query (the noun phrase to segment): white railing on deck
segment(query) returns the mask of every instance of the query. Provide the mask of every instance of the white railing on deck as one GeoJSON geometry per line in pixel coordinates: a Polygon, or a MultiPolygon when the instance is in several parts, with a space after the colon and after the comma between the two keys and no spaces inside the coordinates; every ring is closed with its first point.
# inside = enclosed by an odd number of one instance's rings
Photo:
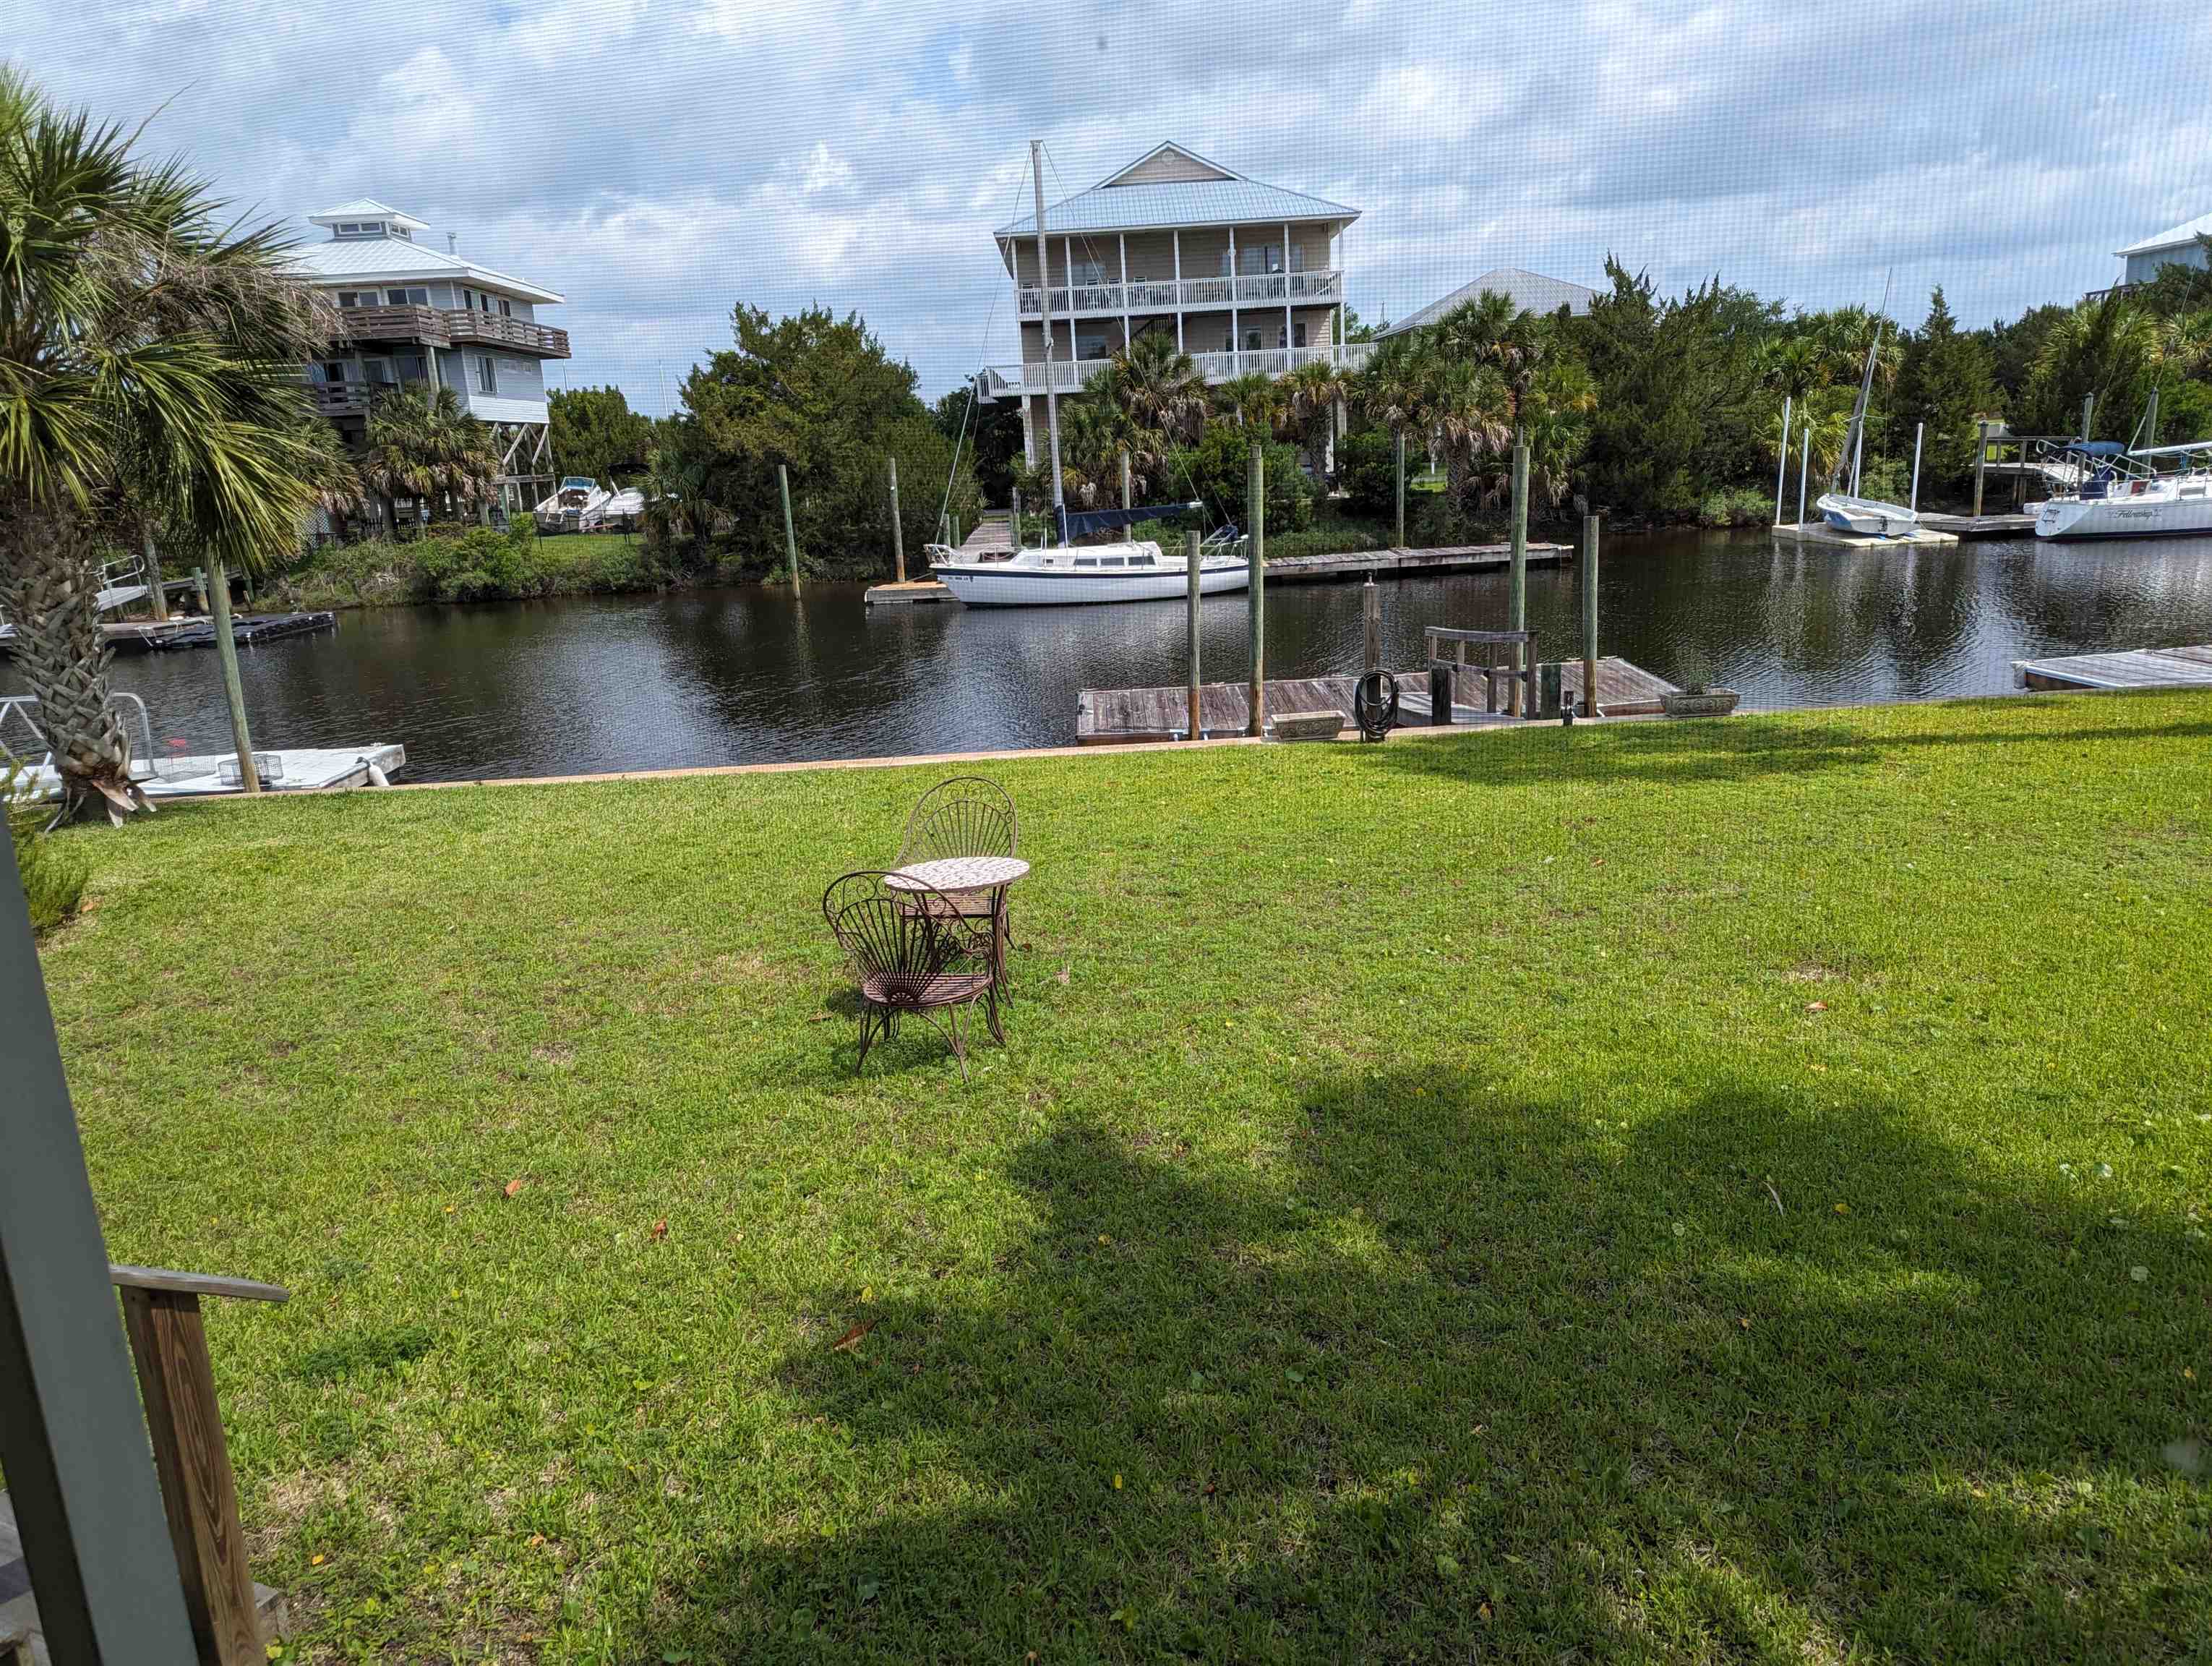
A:
{"type": "MultiPolygon", "coordinates": [[[[1127,283],[1103,283],[1053,287],[1050,291],[1050,309],[1054,319],[1128,311],[1153,312],[1273,303],[1334,304],[1344,297],[1343,273],[1338,269],[1320,269],[1316,271],[1187,277],[1182,279],[1133,279],[1127,283]]],[[[1041,317],[1044,291],[1034,286],[1018,289],[1018,310],[1022,318],[1041,317]]]]}
{"type": "MultiPolygon", "coordinates": [[[[1281,375],[1301,366],[1316,362],[1334,362],[1351,371],[1364,366],[1375,350],[1372,343],[1355,343],[1339,348],[1323,345],[1298,348],[1193,352],[1189,356],[1206,382],[1218,384],[1245,374],[1281,375]]],[[[1054,391],[1073,392],[1106,368],[1109,358],[1088,358],[1071,362],[1056,359],[1048,367],[1042,361],[992,366],[981,372],[979,380],[984,398],[1014,397],[1046,392],[1048,374],[1054,391]]]]}

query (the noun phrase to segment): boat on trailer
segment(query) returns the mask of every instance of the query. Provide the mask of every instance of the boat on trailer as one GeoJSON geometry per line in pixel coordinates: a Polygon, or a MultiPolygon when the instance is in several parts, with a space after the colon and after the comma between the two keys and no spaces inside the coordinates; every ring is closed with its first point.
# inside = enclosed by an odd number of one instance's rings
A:
{"type": "Polygon", "coordinates": [[[2212,440],[2131,450],[2114,441],[2075,442],[2061,454],[2076,465],[2076,483],[2073,490],[2056,494],[2038,506],[2035,530],[2037,538],[2060,540],[2212,535],[2212,440]],[[2160,472],[2159,460],[2172,459],[2178,466],[2169,472],[2160,472]]]}

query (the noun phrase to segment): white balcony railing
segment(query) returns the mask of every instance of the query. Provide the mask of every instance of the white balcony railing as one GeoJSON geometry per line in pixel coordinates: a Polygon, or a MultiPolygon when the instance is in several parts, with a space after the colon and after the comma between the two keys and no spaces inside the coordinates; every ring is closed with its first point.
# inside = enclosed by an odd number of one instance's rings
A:
{"type": "MultiPolygon", "coordinates": [[[[1354,343],[1336,349],[1330,346],[1192,353],[1190,357],[1207,384],[1218,384],[1245,374],[1280,375],[1310,362],[1334,362],[1350,371],[1364,367],[1374,350],[1372,343],[1354,343]]],[[[1037,361],[989,367],[980,374],[981,389],[985,398],[1015,398],[1052,391],[1073,393],[1108,367],[1108,357],[1046,362],[1037,361]]]]}
{"type": "MultiPolygon", "coordinates": [[[[1132,281],[1128,283],[1103,283],[1052,287],[1048,295],[1054,319],[1131,312],[1166,312],[1272,303],[1333,304],[1344,298],[1343,273],[1335,268],[1314,271],[1132,281]]],[[[1034,286],[1018,290],[1018,311],[1023,319],[1041,317],[1045,291],[1034,286]]]]}

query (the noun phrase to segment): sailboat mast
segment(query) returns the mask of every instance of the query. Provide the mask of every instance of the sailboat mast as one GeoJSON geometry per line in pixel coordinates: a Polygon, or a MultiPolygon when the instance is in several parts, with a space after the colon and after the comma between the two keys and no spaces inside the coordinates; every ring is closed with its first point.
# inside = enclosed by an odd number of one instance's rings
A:
{"type": "Polygon", "coordinates": [[[1865,417],[1870,397],[1871,386],[1884,323],[1878,320],[1876,335],[1870,344],[1863,374],[1862,386],[1846,433],[1844,447],[1838,454],[1831,483],[1831,491],[1841,491],[1848,468],[1849,495],[1856,496],[1859,490],[1859,478],[1865,417]]]}
{"type": "Polygon", "coordinates": [[[1055,385],[1052,369],[1054,332],[1050,301],[1048,250],[1045,223],[1045,198],[1042,174],[1042,139],[1030,141],[1034,193],[1036,234],[1039,270],[1041,315],[1044,334],[1044,362],[1051,461],[1053,501],[1055,526],[1064,507],[1055,385]]]}

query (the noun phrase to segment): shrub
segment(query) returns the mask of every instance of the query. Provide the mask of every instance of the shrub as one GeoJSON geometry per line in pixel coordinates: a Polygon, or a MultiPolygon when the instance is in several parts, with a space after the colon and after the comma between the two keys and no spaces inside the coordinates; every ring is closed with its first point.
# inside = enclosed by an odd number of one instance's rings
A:
{"type": "Polygon", "coordinates": [[[90,873],[89,857],[74,845],[40,830],[47,812],[41,804],[21,795],[21,772],[12,765],[0,771],[0,800],[4,800],[20,877],[34,933],[44,934],[73,917],[80,905],[90,873]]]}
{"type": "MultiPolygon", "coordinates": [[[[1246,474],[1250,447],[1259,431],[1231,423],[1209,423],[1199,444],[1177,453],[1165,475],[1177,490],[1191,488],[1217,514],[1242,524],[1245,518],[1246,474]]],[[[1321,489],[1299,466],[1296,447],[1261,437],[1269,533],[1299,532],[1312,526],[1321,489]]]]}
{"type": "Polygon", "coordinates": [[[1741,487],[1710,490],[1700,500],[1696,518],[1699,526],[1716,527],[1757,526],[1767,524],[1772,517],[1773,499],[1761,489],[1741,487]]]}
{"type": "MultiPolygon", "coordinates": [[[[1358,514],[1388,517],[1395,515],[1395,450],[1393,435],[1380,429],[1366,429],[1351,434],[1340,441],[1337,450],[1338,483],[1346,495],[1350,509],[1358,514]]],[[[1409,470],[1419,459],[1409,459],[1409,470]]]]}

